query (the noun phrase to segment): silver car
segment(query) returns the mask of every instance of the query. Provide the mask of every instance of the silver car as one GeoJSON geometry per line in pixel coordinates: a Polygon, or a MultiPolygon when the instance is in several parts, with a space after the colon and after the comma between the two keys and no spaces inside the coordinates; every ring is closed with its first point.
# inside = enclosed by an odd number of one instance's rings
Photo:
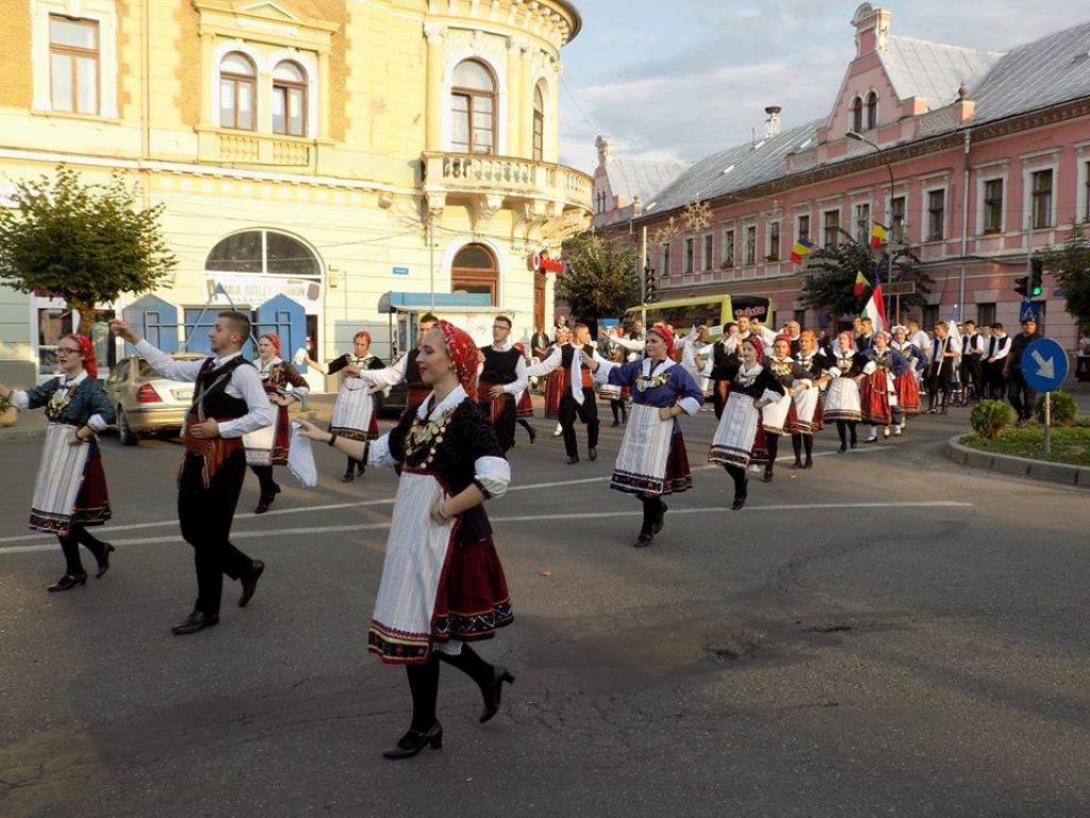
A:
{"type": "MultiPolygon", "coordinates": [[[[137,445],[140,437],[153,434],[177,435],[181,431],[186,414],[191,406],[194,387],[193,383],[176,381],[159,376],[144,359],[138,356],[131,356],[118,362],[113,368],[104,385],[107,394],[115,406],[119,438],[124,445],[137,445]]],[[[181,353],[170,356],[177,360],[202,360],[204,356],[181,353]]]]}

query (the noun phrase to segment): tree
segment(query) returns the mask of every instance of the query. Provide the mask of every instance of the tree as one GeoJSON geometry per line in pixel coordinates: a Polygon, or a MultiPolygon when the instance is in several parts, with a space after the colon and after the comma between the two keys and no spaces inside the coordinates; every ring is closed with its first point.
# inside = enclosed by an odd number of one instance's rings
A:
{"type": "Polygon", "coordinates": [[[568,304],[576,317],[594,318],[621,315],[626,309],[640,303],[640,283],[636,270],[637,262],[635,248],[588,232],[568,240],[563,247],[567,270],[557,280],[557,296],[568,304]]]}
{"type": "Polygon", "coordinates": [[[1052,274],[1059,288],[1063,290],[1067,310],[1081,325],[1090,325],[1090,225],[1073,225],[1070,237],[1063,247],[1037,254],[1043,262],[1045,270],[1052,274]]]}
{"type": "Polygon", "coordinates": [[[0,281],[21,292],[36,292],[66,299],[69,308],[80,313],[80,331],[86,334],[94,321],[95,304],[115,302],[122,292],[140,293],[153,289],[177,264],[162,235],[159,222],[164,208],[162,204],[147,209],[136,206],[136,185],[130,187],[121,173],[115,173],[108,184],[84,184],[76,171],[61,164],[52,178],[45,174],[36,180],[18,182],[11,198],[15,207],[0,209],[0,281]]]}
{"type": "MultiPolygon", "coordinates": [[[[861,297],[856,297],[853,291],[857,273],[861,272],[873,285],[877,270],[880,282],[888,285],[889,247],[877,253],[867,244],[850,239],[840,244],[815,250],[811,255],[801,295],[803,302],[809,307],[827,309],[835,314],[858,314],[870,296],[869,290],[861,297]]],[[[926,303],[925,295],[930,291],[928,285],[935,283],[919,267],[919,259],[906,248],[894,250],[892,281],[914,281],[917,285],[916,295],[902,296],[902,306],[922,305],[926,303]]]]}

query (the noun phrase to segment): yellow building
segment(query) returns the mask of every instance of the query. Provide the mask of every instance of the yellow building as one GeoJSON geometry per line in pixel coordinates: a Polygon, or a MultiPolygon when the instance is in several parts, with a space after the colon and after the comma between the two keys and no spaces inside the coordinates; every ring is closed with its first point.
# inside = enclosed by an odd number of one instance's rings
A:
{"type": "MultiPolygon", "coordinates": [[[[0,50],[0,200],[13,179],[49,172],[63,161],[95,180],[121,169],[139,183],[146,204],[165,203],[164,231],[180,262],[171,284],[154,294],[178,313],[157,317],[168,330],[201,349],[205,306],[232,303],[254,309],[281,293],[305,308],[307,342],[319,356],[332,357],[361,326],[373,330],[381,355],[390,321],[378,308],[384,293],[470,293],[478,314],[458,313],[484,341],[494,311],[510,314],[518,337],[552,318],[553,273],[535,272],[531,260],[538,251],[558,252],[561,240],[590,222],[592,179],[558,163],[560,49],[580,32],[581,16],[567,0],[14,0],[4,3],[4,48],[0,50]]],[[[0,380],[52,371],[51,345],[73,320],[62,303],[0,289],[0,380]]],[[[101,307],[122,312],[124,303],[101,307]]]]}

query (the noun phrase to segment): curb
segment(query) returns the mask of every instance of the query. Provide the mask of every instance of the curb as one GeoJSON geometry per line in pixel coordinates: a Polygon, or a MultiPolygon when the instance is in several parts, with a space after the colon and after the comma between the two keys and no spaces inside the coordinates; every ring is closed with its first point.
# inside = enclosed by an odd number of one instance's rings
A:
{"type": "Polygon", "coordinates": [[[959,442],[964,433],[951,437],[943,446],[943,455],[955,463],[971,468],[993,471],[999,473],[1044,482],[1056,483],[1090,490],[1090,467],[1079,466],[1049,462],[983,451],[966,446],[959,442]]]}

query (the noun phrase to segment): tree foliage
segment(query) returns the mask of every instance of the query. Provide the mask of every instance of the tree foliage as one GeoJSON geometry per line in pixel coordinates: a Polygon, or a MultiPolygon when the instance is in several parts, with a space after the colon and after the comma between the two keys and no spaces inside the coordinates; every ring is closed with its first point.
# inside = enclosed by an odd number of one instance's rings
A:
{"type": "Polygon", "coordinates": [[[1074,225],[1068,241],[1061,247],[1037,255],[1043,262],[1045,270],[1053,275],[1059,287],[1063,290],[1067,311],[1081,324],[1090,326],[1090,225],[1074,225]]]}
{"type": "Polygon", "coordinates": [[[619,315],[640,301],[640,285],[636,270],[637,262],[635,248],[588,232],[568,240],[563,247],[567,270],[557,280],[557,296],[567,302],[575,316],[588,319],[619,315]]]}
{"type": "MultiPolygon", "coordinates": [[[[861,272],[873,286],[877,270],[881,284],[889,284],[889,247],[876,252],[866,243],[850,239],[838,245],[817,249],[810,255],[806,279],[803,284],[801,298],[808,307],[828,310],[835,314],[858,314],[871,296],[869,291],[857,298],[853,292],[857,273],[861,272]]],[[[925,295],[930,292],[929,285],[935,282],[919,268],[919,259],[906,248],[894,249],[892,281],[914,281],[917,285],[916,295],[902,296],[902,307],[926,304],[925,295]]]]}
{"type": "Polygon", "coordinates": [[[11,198],[15,207],[0,209],[0,281],[18,291],[34,292],[66,299],[69,307],[80,312],[82,332],[88,332],[96,303],[114,303],[122,292],[141,293],[156,287],[177,263],[161,233],[160,220],[164,205],[143,209],[136,204],[137,187],[128,185],[122,174],[116,172],[107,184],[84,184],[76,170],[60,165],[54,177],[44,175],[35,180],[19,181],[11,198]]]}

